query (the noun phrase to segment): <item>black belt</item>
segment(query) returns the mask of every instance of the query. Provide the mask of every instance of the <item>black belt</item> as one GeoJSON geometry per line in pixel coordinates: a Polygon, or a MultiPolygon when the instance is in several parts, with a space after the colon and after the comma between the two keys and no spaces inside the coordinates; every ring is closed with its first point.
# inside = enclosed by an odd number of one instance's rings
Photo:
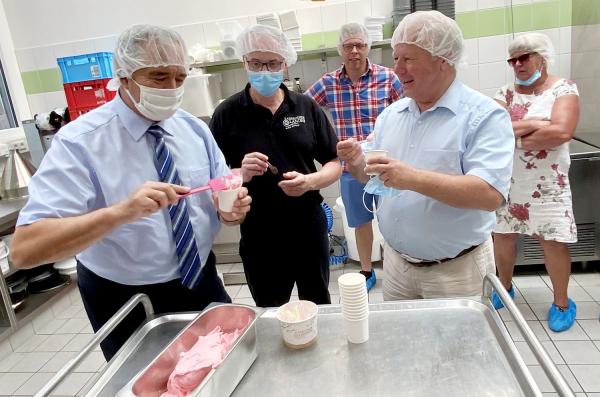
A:
{"type": "Polygon", "coordinates": [[[428,267],[446,262],[456,259],[467,254],[471,252],[478,247],[478,245],[476,246],[472,246],[462,251],[456,256],[452,258],[448,258],[437,260],[430,261],[412,262],[404,258],[407,262],[416,267],[428,267]]]}

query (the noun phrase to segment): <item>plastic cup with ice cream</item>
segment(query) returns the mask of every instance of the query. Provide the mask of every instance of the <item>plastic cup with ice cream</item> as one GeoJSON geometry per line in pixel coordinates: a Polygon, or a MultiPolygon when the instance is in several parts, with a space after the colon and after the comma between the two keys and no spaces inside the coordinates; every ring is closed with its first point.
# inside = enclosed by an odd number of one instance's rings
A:
{"type": "Polygon", "coordinates": [[[318,309],[317,305],[310,301],[302,300],[299,301],[289,302],[282,306],[277,311],[277,317],[280,323],[284,344],[293,349],[299,349],[307,347],[314,343],[317,338],[317,317],[318,309]]]}
{"type": "Polygon", "coordinates": [[[243,181],[240,168],[232,170],[231,178],[228,178],[226,182],[227,186],[226,188],[217,192],[218,199],[219,209],[224,212],[232,212],[234,203],[238,198],[238,194],[242,187],[243,181]]]}

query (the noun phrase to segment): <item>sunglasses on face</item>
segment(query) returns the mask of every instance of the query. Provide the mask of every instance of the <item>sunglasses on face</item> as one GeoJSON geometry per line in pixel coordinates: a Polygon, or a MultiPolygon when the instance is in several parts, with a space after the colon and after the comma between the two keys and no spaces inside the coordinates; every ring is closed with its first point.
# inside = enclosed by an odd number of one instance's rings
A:
{"type": "Polygon", "coordinates": [[[527,53],[518,57],[510,58],[507,61],[508,64],[513,67],[516,65],[517,61],[521,64],[525,64],[524,63],[529,61],[532,54],[534,53],[527,53]]]}

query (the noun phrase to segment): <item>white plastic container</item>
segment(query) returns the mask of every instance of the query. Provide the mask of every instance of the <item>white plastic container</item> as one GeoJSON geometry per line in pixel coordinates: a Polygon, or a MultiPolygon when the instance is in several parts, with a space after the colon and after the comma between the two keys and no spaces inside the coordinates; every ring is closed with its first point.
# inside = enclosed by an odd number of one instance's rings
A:
{"type": "MultiPolygon", "coordinates": [[[[336,205],[334,206],[334,210],[341,214],[343,226],[344,234],[347,242],[349,258],[355,261],[359,261],[359,257],[356,243],[355,230],[354,228],[349,227],[342,198],[338,197],[336,200],[336,205]]],[[[381,251],[384,239],[379,230],[377,219],[375,217],[372,222],[373,228],[373,237],[374,235],[371,259],[373,262],[382,260],[381,251]]]]}
{"type": "Polygon", "coordinates": [[[277,317],[280,323],[284,344],[293,349],[300,349],[311,345],[317,339],[317,317],[318,309],[317,305],[310,301],[301,300],[287,303],[279,308],[277,312],[277,317]]]}

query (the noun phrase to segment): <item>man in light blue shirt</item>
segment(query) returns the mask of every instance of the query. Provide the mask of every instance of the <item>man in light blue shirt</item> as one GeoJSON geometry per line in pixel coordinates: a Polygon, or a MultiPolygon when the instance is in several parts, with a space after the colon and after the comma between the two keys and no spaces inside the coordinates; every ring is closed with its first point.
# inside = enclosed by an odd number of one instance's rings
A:
{"type": "Polygon", "coordinates": [[[457,80],[455,66],[461,57],[463,44],[461,31],[453,20],[436,11],[414,13],[404,18],[395,31],[392,40],[395,71],[402,83],[406,97],[389,106],[376,120],[374,148],[387,150],[387,157],[381,156],[365,164],[360,144],[350,140],[338,143],[338,156],[349,162],[351,172],[360,180],[369,181],[365,190],[380,194],[383,201],[378,212],[380,228],[386,242],[384,250],[384,300],[478,295],[485,274],[495,271],[491,234],[495,224],[494,211],[504,203],[507,197],[511,175],[514,138],[508,113],[489,98],[467,87],[457,80]],[[368,180],[367,174],[379,174],[376,178],[368,180]]]}
{"type": "MultiPolygon", "coordinates": [[[[149,295],[156,312],[199,311],[212,301],[231,302],[217,275],[211,245],[221,223],[240,224],[249,208],[250,198],[242,187],[231,213],[216,211],[210,191],[179,198],[191,188],[207,184],[210,179],[230,174],[224,158],[205,123],[179,109],[187,67],[185,46],[180,36],[174,30],[140,24],[127,30],[120,36],[114,58],[114,68],[120,84],[119,93],[114,100],[80,117],[60,130],[29,187],[30,198],[20,214],[12,244],[12,260],[18,267],[26,268],[76,255],[78,262],[78,282],[84,305],[94,330],[98,330],[130,297],[140,292],[149,295]]],[[[110,359],[140,323],[137,317],[118,329],[101,345],[106,358],[110,359]]]]}

